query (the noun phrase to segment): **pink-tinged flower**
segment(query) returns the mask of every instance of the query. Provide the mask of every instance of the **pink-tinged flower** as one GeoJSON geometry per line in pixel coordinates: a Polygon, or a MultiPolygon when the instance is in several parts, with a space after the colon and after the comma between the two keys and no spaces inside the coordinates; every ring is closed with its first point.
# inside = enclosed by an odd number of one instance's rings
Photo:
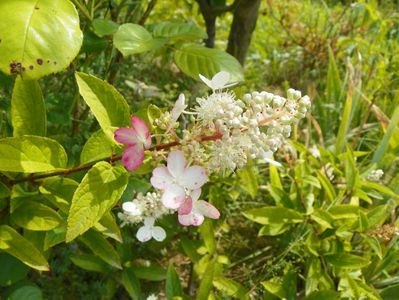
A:
{"type": "Polygon", "coordinates": [[[207,182],[208,178],[205,168],[198,166],[191,166],[187,167],[183,152],[178,150],[176,150],[169,153],[167,161],[167,166],[158,167],[153,170],[153,174],[151,178],[151,184],[156,188],[164,191],[161,200],[165,207],[172,209],[177,209],[185,201],[186,195],[186,190],[196,190],[203,186],[207,182]]]}
{"type": "Polygon", "coordinates": [[[124,144],[127,146],[124,151],[122,157],[122,162],[128,170],[133,171],[140,167],[144,159],[144,150],[151,148],[151,138],[149,130],[147,126],[143,120],[137,116],[133,116],[131,119],[132,128],[120,128],[115,131],[114,139],[118,142],[124,144]]]}
{"type": "Polygon", "coordinates": [[[178,213],[178,219],[180,223],[185,226],[189,226],[191,225],[198,226],[202,224],[205,217],[216,219],[220,218],[220,213],[217,208],[216,208],[211,204],[203,200],[198,200],[201,193],[201,188],[196,190],[192,191],[191,195],[187,197],[179,208],[178,213]]]}
{"type": "Polygon", "coordinates": [[[184,94],[180,94],[171,112],[171,117],[174,123],[175,122],[176,122],[180,116],[187,107],[187,106],[185,103],[185,98],[184,94]]]}

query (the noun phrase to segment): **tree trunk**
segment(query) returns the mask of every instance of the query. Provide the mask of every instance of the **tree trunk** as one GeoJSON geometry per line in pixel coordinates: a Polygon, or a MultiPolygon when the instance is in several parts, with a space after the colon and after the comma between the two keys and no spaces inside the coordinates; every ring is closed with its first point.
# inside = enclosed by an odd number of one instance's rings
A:
{"type": "Polygon", "coordinates": [[[260,0],[241,0],[236,8],[235,7],[233,21],[231,26],[230,31],[227,49],[227,52],[234,56],[244,66],[247,51],[249,47],[252,35],[255,28],[258,16],[260,4],[260,0]]]}

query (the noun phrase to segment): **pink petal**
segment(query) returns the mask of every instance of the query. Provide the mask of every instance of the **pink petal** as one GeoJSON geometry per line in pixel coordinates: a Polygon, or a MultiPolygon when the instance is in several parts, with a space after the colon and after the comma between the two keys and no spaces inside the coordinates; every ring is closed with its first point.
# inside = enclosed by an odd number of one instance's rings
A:
{"type": "Polygon", "coordinates": [[[175,178],[180,178],[183,176],[185,168],[185,160],[183,151],[175,150],[169,153],[167,161],[167,167],[171,175],[175,178]]]}
{"type": "Polygon", "coordinates": [[[167,167],[162,166],[154,169],[152,174],[153,174],[150,180],[153,187],[163,190],[169,185],[173,183],[173,178],[170,174],[167,168],[167,167]]]}
{"type": "Polygon", "coordinates": [[[185,193],[184,189],[180,186],[175,184],[170,184],[172,185],[167,186],[162,196],[161,200],[165,207],[172,209],[176,209],[180,207],[180,205],[184,202],[185,198],[185,193]]]}
{"type": "Polygon", "coordinates": [[[142,146],[138,144],[135,144],[137,145],[127,147],[123,153],[122,158],[122,162],[127,169],[131,171],[133,171],[140,167],[144,160],[144,150],[142,146]]]}
{"type": "Polygon", "coordinates": [[[197,166],[191,166],[185,170],[183,175],[180,180],[181,184],[186,188],[191,189],[197,189],[201,187],[207,182],[208,178],[206,171],[203,167],[197,166]]]}
{"type": "Polygon", "coordinates": [[[151,139],[149,130],[144,120],[136,116],[132,116],[131,121],[132,126],[135,131],[144,145],[145,149],[149,149],[151,145],[151,139]]]}
{"type": "Polygon", "coordinates": [[[216,219],[217,219],[220,217],[220,213],[217,208],[216,208],[211,204],[210,203],[203,200],[199,200],[194,203],[195,209],[197,212],[209,218],[216,219]]]}
{"type": "Polygon", "coordinates": [[[202,214],[195,213],[191,213],[187,215],[178,215],[178,219],[180,224],[184,226],[189,226],[191,225],[198,226],[202,224],[204,220],[204,216],[200,215],[202,214]]]}
{"type": "Polygon", "coordinates": [[[178,209],[178,214],[181,215],[185,215],[189,214],[192,210],[193,205],[193,201],[191,197],[187,197],[183,203],[182,203],[178,209]]]}
{"type": "Polygon", "coordinates": [[[178,218],[178,220],[181,225],[186,226],[190,226],[191,224],[191,218],[192,220],[191,214],[185,215],[180,215],[179,213],[178,218]]]}
{"type": "Polygon", "coordinates": [[[115,131],[114,137],[117,142],[127,145],[132,146],[138,143],[140,143],[139,142],[137,138],[137,134],[135,130],[131,128],[120,128],[115,131]]]}

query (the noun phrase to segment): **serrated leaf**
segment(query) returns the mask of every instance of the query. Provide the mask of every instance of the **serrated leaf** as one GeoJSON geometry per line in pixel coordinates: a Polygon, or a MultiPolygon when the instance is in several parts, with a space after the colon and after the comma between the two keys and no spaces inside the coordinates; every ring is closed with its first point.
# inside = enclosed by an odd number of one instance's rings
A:
{"type": "Polygon", "coordinates": [[[66,229],[64,226],[60,226],[62,227],[59,227],[47,232],[46,233],[44,241],[44,247],[43,245],[44,251],[45,251],[50,248],[65,241],[66,233],[66,229]]]}
{"type": "Polygon", "coordinates": [[[179,277],[176,271],[173,266],[173,262],[170,262],[168,267],[166,281],[165,290],[166,296],[168,300],[172,300],[176,296],[182,296],[182,289],[179,277]]]}
{"type": "Polygon", "coordinates": [[[47,206],[36,201],[30,200],[26,200],[14,210],[11,215],[11,220],[17,225],[30,230],[37,231],[47,231],[57,227],[62,224],[63,220],[59,214],[51,208],[47,206]]]}
{"type": "Polygon", "coordinates": [[[7,74],[13,74],[20,73],[24,79],[37,79],[51,73],[60,71],[66,68],[78,53],[82,43],[82,34],[79,24],[79,17],[75,8],[69,0],[26,0],[24,1],[0,1],[0,35],[1,39],[0,48],[0,69],[7,74]]]}
{"type": "Polygon", "coordinates": [[[29,135],[46,136],[46,112],[42,92],[39,83],[36,81],[23,80],[21,77],[17,77],[14,85],[11,104],[11,114],[13,130],[13,136],[29,135]]]}
{"type": "Polygon", "coordinates": [[[158,39],[154,39],[150,32],[149,32],[143,27],[137,24],[128,23],[120,26],[118,30],[114,36],[114,44],[117,49],[125,56],[145,52],[151,50],[157,49],[164,45],[167,40],[156,38],[158,39]]]}
{"type": "Polygon", "coordinates": [[[244,216],[253,221],[265,225],[272,224],[295,223],[299,223],[303,221],[304,217],[299,213],[294,210],[283,207],[263,207],[249,210],[244,212],[244,216]]]}
{"type": "Polygon", "coordinates": [[[162,22],[154,24],[151,27],[152,32],[155,37],[162,37],[172,39],[181,39],[186,40],[199,39],[203,39],[207,38],[207,33],[194,24],[190,23],[175,22],[171,22],[165,21],[167,22],[162,22]]]}
{"type": "Polygon", "coordinates": [[[36,247],[30,242],[9,226],[5,225],[0,225],[0,249],[6,252],[15,257],[27,265],[35,269],[42,271],[48,271],[49,267],[47,261],[36,247]]]}
{"type": "Polygon", "coordinates": [[[111,212],[107,212],[101,219],[98,223],[94,225],[95,229],[100,232],[104,235],[113,239],[121,243],[123,242],[121,234],[119,225],[117,224],[113,215],[111,212]]]}
{"type": "Polygon", "coordinates": [[[187,75],[195,79],[199,80],[199,74],[201,74],[208,78],[212,78],[217,73],[221,71],[225,71],[231,74],[231,81],[239,81],[243,80],[242,68],[239,62],[231,55],[219,49],[212,49],[196,44],[185,44],[175,51],[174,59],[178,67],[187,75]]]}
{"type": "Polygon", "coordinates": [[[66,213],[69,211],[70,205],[72,201],[73,195],[77,188],[79,183],[72,179],[63,177],[51,177],[43,180],[41,185],[38,190],[54,205],[59,208],[62,212],[66,213]]]}
{"type": "Polygon", "coordinates": [[[113,132],[116,127],[127,127],[130,123],[130,110],[126,101],[120,93],[110,84],[94,76],[79,72],[78,71],[75,75],[80,94],[90,108],[99,123],[105,134],[109,137],[111,141],[114,141],[113,136],[113,132]]]}
{"type": "Polygon", "coordinates": [[[57,142],[48,138],[33,136],[24,136],[20,137],[16,137],[0,139],[0,171],[21,172],[29,173],[53,171],[63,169],[66,167],[67,161],[67,156],[65,151],[61,145],[57,142]]]}
{"type": "Polygon", "coordinates": [[[111,155],[115,154],[116,150],[120,150],[118,151],[121,152],[122,147],[121,145],[117,145],[109,140],[106,136],[103,130],[99,130],[91,135],[83,147],[80,157],[80,161],[82,164],[85,163],[97,161],[111,156],[111,155]]]}
{"type": "Polygon", "coordinates": [[[127,173],[123,167],[114,167],[105,162],[99,162],[92,167],[85,176],[75,192],[72,201],[67,223],[67,229],[66,242],[70,242],[93,226],[117,203],[126,187],[128,178],[127,173]]]}
{"type": "Polygon", "coordinates": [[[118,254],[111,244],[102,236],[102,234],[93,230],[88,230],[80,239],[93,253],[99,257],[104,261],[113,267],[118,269],[122,269],[120,259],[118,254]]]}

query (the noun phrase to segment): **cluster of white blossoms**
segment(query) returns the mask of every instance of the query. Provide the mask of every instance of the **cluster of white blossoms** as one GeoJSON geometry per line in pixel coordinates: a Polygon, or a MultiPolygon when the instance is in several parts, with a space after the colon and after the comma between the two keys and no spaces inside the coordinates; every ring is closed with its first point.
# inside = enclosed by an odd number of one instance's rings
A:
{"type": "Polygon", "coordinates": [[[374,182],[379,182],[383,176],[384,174],[383,170],[381,169],[376,169],[378,170],[373,170],[366,175],[365,178],[366,180],[374,182]]]}
{"type": "MultiPolygon", "coordinates": [[[[291,127],[304,117],[311,105],[310,97],[301,95],[299,91],[288,89],[286,98],[263,91],[246,94],[241,99],[237,99],[234,93],[225,89],[231,85],[229,73],[221,71],[210,80],[200,75],[205,84],[212,89],[212,93],[205,97],[196,99],[197,104],[192,111],[186,111],[185,95],[181,94],[170,112],[164,113],[154,122],[163,134],[156,134],[169,146],[153,147],[162,150],[153,157],[166,157],[164,149],[173,148],[167,155],[167,165],[154,168],[150,182],[157,191],[138,195],[134,200],[123,203],[123,213],[118,214],[123,224],[145,223],[139,229],[136,235],[139,240],[144,242],[152,238],[159,241],[163,240],[167,235],[163,228],[154,225],[156,220],[167,214],[177,212],[179,222],[184,226],[200,226],[206,217],[218,220],[220,214],[216,207],[204,200],[200,200],[201,188],[208,180],[209,175],[214,172],[232,172],[245,166],[249,159],[262,159],[267,162],[280,166],[282,165],[273,160],[273,153],[282,146],[291,133],[291,127]],[[180,126],[178,120],[182,114],[189,114],[193,122],[191,126],[182,129],[180,138],[176,129],[180,126]]],[[[151,150],[151,136],[145,122],[137,117],[132,117],[132,128],[119,128],[115,135],[116,140],[127,146],[122,161],[129,170],[134,170],[142,164],[145,150],[151,150]]]]}
{"type": "MultiPolygon", "coordinates": [[[[210,151],[203,151],[197,144],[197,149],[202,157],[204,152],[208,154],[207,169],[211,172],[218,172],[233,171],[246,165],[249,159],[263,159],[270,162],[273,152],[277,151],[291,134],[291,126],[304,117],[311,105],[311,101],[308,96],[302,96],[300,91],[289,89],[286,98],[263,91],[245,94],[242,100],[237,99],[233,92],[223,91],[229,79],[229,74],[225,72],[220,72],[210,81],[204,81],[213,89],[213,93],[204,98],[197,98],[198,106],[194,107],[197,126],[219,133],[221,138],[207,144],[201,144],[210,151]]],[[[191,151],[192,157],[198,154],[191,151]]]]}

